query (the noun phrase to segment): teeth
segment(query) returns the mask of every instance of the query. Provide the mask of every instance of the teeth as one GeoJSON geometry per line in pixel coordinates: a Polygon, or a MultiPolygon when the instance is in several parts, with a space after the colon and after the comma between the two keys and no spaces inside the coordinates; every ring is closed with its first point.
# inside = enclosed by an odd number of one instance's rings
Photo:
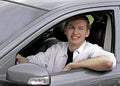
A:
{"type": "Polygon", "coordinates": [[[71,36],[74,37],[80,37],[78,36],[71,36]]]}
{"type": "Polygon", "coordinates": [[[76,36],[72,36],[72,38],[75,38],[76,39],[80,37],[76,36]]]}
{"type": "Polygon", "coordinates": [[[77,37],[72,37],[75,38],[79,38],[77,37]]]}

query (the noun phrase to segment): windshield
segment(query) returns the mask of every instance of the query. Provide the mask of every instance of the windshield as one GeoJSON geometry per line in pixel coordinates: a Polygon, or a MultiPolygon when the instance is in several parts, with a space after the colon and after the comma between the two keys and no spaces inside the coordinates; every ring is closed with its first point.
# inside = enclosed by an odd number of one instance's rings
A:
{"type": "Polygon", "coordinates": [[[0,20],[1,18],[0,23],[0,49],[7,45],[7,42],[8,44],[11,40],[12,42],[12,37],[16,38],[13,35],[18,32],[20,31],[26,26],[42,15],[46,13],[47,12],[39,9],[31,8],[29,7],[16,4],[7,2],[2,2],[1,0],[0,4],[3,4],[0,7],[0,20]]]}

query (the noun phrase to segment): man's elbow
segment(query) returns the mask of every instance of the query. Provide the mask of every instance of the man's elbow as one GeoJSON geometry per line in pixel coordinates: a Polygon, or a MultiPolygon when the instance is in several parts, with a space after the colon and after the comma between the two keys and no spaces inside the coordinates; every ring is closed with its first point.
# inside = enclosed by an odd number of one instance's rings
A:
{"type": "Polygon", "coordinates": [[[104,60],[103,63],[107,70],[109,70],[113,69],[113,60],[109,58],[103,57],[104,60]]]}
{"type": "Polygon", "coordinates": [[[109,60],[105,62],[105,66],[107,70],[112,70],[113,66],[113,61],[109,60]]]}
{"type": "Polygon", "coordinates": [[[113,65],[113,63],[114,62],[110,61],[106,63],[106,66],[109,68],[107,69],[112,69],[113,65]]]}

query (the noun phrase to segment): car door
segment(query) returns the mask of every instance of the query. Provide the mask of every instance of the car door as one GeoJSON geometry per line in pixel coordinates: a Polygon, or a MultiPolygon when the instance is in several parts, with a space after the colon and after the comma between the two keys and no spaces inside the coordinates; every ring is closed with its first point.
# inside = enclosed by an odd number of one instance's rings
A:
{"type": "MultiPolygon", "coordinates": [[[[98,85],[103,86],[110,86],[116,84],[117,86],[119,82],[119,76],[117,76],[117,73],[120,71],[118,67],[109,72],[103,72],[105,73],[101,72],[101,73],[99,72],[95,72],[84,69],[83,70],[81,69],[82,70],[79,69],[72,71],[64,73],[59,73],[51,75],[52,78],[50,79],[52,80],[51,83],[52,85],[50,86],[74,86],[72,85],[77,86],[100,86],[98,85]]],[[[108,11],[108,13],[106,23],[104,22],[106,21],[100,22],[106,24],[105,28],[104,27],[104,26],[102,27],[102,25],[96,28],[96,29],[99,28],[103,28],[106,29],[105,36],[104,36],[105,38],[103,44],[103,46],[102,47],[107,50],[112,52],[115,53],[117,59],[118,59],[115,47],[116,46],[115,44],[116,40],[115,42],[116,37],[115,34],[115,29],[118,29],[116,28],[115,27],[115,20],[116,22],[115,16],[117,16],[119,11],[118,7],[116,6],[110,7],[112,6],[108,6],[108,7],[89,8],[90,9],[80,10],[73,10],[75,11],[68,14],[66,14],[66,16],[69,15],[69,17],[79,14],[89,14],[94,15],[94,13],[97,13],[100,17],[99,13],[100,11],[104,13],[108,11]],[[110,17],[109,13],[111,10],[112,14],[110,17]],[[113,19],[112,17],[113,14],[113,19]],[[113,11],[115,12],[112,12],[113,11]]],[[[61,16],[60,18],[62,19],[61,16]]],[[[79,8],[78,6],[77,8],[79,8]]],[[[92,35],[91,37],[93,37],[92,35]]],[[[117,65],[119,65],[118,63],[117,65]]],[[[104,18],[105,20],[105,17],[104,18]]]]}

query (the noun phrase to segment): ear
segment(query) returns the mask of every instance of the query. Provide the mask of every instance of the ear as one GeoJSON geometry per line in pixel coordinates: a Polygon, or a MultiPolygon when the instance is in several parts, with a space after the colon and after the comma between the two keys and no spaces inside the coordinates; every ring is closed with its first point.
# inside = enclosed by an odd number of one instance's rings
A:
{"type": "Polygon", "coordinates": [[[64,31],[65,36],[67,33],[67,28],[65,26],[64,31]]]}
{"type": "Polygon", "coordinates": [[[86,36],[84,37],[88,37],[90,33],[90,29],[88,29],[86,33],[86,36]]]}

